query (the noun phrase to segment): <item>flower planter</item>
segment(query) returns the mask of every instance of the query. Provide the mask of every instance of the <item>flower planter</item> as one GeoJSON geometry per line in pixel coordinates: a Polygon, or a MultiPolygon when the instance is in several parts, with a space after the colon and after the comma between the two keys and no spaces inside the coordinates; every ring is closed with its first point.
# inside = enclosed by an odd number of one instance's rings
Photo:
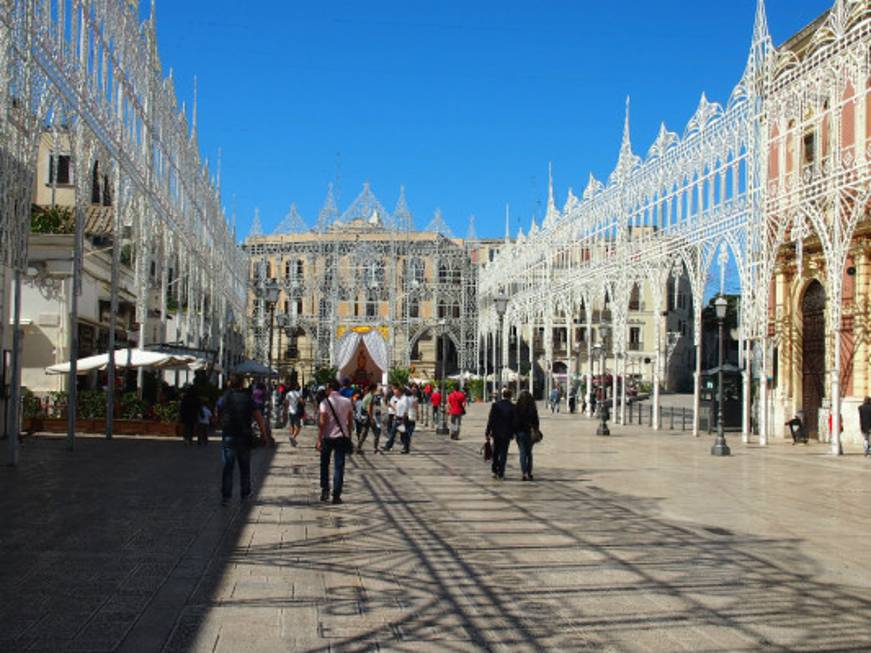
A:
{"type": "MultiPolygon", "coordinates": [[[[134,435],[172,437],[178,437],[178,424],[169,422],[161,422],[150,420],[133,420],[115,419],[113,423],[113,432],[118,435],[134,435]]],[[[37,432],[60,433],[66,433],[68,426],[67,419],[47,418],[33,418],[23,420],[23,431],[29,433],[37,432]]],[[[105,419],[81,419],[76,421],[76,431],[80,433],[105,433],[105,419]]]]}

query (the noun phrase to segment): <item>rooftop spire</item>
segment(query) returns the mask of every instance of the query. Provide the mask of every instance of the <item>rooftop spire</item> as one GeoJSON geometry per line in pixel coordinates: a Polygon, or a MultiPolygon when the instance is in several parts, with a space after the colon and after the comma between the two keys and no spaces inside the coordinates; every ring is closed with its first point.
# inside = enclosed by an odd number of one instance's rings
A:
{"type": "Polygon", "coordinates": [[[548,168],[548,195],[546,212],[543,224],[544,228],[546,229],[552,226],[558,219],[560,215],[559,209],[556,206],[554,193],[552,169],[552,163],[549,161],[548,168]]]}
{"type": "Polygon", "coordinates": [[[623,134],[618,161],[614,171],[609,179],[612,182],[622,182],[626,180],[632,171],[638,164],[640,160],[632,151],[630,132],[630,98],[627,94],[625,116],[623,134]]]}
{"type": "Polygon", "coordinates": [[[249,233],[249,238],[257,237],[263,235],[262,227],[260,217],[260,213],[259,208],[255,208],[254,216],[249,233]]]}
{"type": "Polygon", "coordinates": [[[324,233],[332,224],[338,220],[338,211],[333,192],[333,184],[329,182],[327,193],[322,207],[318,215],[316,228],[319,233],[324,233]]]}
{"type": "Polygon", "coordinates": [[[506,202],[505,209],[505,230],[504,243],[510,243],[511,240],[510,233],[509,215],[510,205],[506,202]]]}
{"type": "Polygon", "coordinates": [[[437,233],[448,238],[452,238],[453,234],[450,228],[445,221],[442,213],[440,209],[436,209],[433,217],[425,231],[437,233]]]}
{"type": "Polygon", "coordinates": [[[470,215],[465,240],[469,243],[473,243],[478,240],[478,236],[476,230],[476,219],[474,215],[470,215]]]}
{"type": "Polygon", "coordinates": [[[295,203],[292,203],[289,211],[273,232],[274,235],[279,235],[297,233],[302,233],[308,230],[303,218],[298,211],[295,203]]]}
{"type": "Polygon", "coordinates": [[[407,204],[405,193],[404,185],[400,185],[400,193],[393,214],[393,222],[397,230],[408,231],[413,230],[413,216],[407,204]]]}
{"type": "Polygon", "coordinates": [[[196,74],[193,79],[193,95],[192,118],[191,139],[196,141],[197,135],[197,124],[198,84],[196,74]]]}

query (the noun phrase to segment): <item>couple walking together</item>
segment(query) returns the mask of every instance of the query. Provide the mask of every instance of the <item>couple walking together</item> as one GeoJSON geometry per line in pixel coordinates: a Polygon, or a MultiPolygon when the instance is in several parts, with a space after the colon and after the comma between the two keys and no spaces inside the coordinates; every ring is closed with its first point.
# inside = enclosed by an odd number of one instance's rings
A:
{"type": "Polygon", "coordinates": [[[533,446],[540,438],[538,413],[532,395],[525,390],[520,393],[516,404],[511,402],[512,393],[509,388],[502,388],[500,400],[492,404],[488,419],[485,436],[488,443],[493,440],[492,446],[493,450],[492,467],[493,479],[503,480],[510,441],[516,438],[519,452],[522,481],[533,481],[533,446]]]}

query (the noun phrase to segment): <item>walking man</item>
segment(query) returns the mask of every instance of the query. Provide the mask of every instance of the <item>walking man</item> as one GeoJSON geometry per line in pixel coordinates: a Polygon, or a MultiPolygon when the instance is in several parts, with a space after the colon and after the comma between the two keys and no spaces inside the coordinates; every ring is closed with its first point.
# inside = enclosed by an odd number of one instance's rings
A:
{"type": "Polygon", "coordinates": [[[516,430],[516,416],[515,407],[511,401],[512,391],[508,388],[503,388],[501,392],[501,399],[491,405],[491,407],[485,432],[485,436],[488,442],[493,439],[493,452],[492,467],[493,479],[500,480],[504,479],[505,468],[510,441],[514,438],[516,430]]]}
{"type": "MultiPolygon", "coordinates": [[[[388,407],[389,418],[388,435],[388,439],[383,449],[385,451],[390,451],[393,447],[397,432],[400,432],[399,427],[401,423],[402,416],[400,414],[400,405],[403,401],[403,395],[401,389],[397,386],[391,386],[392,394],[389,400],[388,407]]],[[[404,432],[404,428],[401,432],[404,432]]]]}
{"type": "Polygon", "coordinates": [[[240,481],[240,500],[244,501],[251,494],[251,477],[250,466],[251,450],[254,443],[254,436],[252,428],[252,421],[256,421],[261,433],[266,433],[266,425],[262,414],[255,404],[250,393],[243,388],[242,376],[232,375],[229,380],[229,388],[218,402],[217,410],[222,430],[222,505],[227,505],[232,497],[234,468],[238,464],[240,481]]]}
{"type": "Polygon", "coordinates": [[[448,411],[450,418],[450,436],[452,440],[459,440],[462,418],[466,411],[466,396],[459,388],[455,388],[448,396],[448,411]]]}
{"type": "Polygon", "coordinates": [[[351,400],[341,395],[339,391],[340,385],[333,379],[329,384],[327,397],[319,405],[319,426],[317,446],[321,456],[320,478],[322,502],[328,502],[330,495],[329,470],[331,455],[334,459],[334,474],[332,492],[332,504],[342,504],[341,496],[343,488],[345,459],[352,432],[354,420],[351,400]]]}
{"type": "Polygon", "coordinates": [[[289,436],[290,442],[295,448],[297,445],[297,439],[301,429],[304,405],[298,384],[294,383],[291,387],[290,391],[286,393],[285,400],[289,424],[289,436]]]}

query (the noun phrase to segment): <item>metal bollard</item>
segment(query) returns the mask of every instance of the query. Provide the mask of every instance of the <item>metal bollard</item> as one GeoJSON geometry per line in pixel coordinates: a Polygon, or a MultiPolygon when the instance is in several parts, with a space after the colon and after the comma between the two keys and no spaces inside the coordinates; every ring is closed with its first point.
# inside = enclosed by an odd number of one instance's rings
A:
{"type": "Polygon", "coordinates": [[[686,413],[686,409],[684,406],[681,411],[681,430],[684,431],[685,429],[686,413]]]}

